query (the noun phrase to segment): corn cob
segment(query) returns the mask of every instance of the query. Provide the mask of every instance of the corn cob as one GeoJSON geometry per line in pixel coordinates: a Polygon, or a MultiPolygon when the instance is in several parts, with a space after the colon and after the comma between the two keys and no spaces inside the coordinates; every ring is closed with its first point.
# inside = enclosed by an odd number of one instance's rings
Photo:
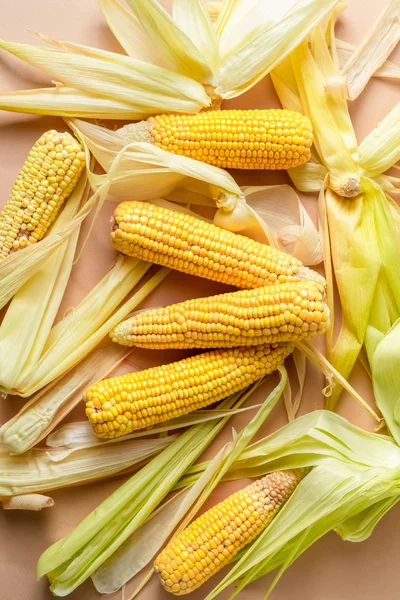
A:
{"type": "Polygon", "coordinates": [[[154,569],[160,576],[163,587],[169,592],[176,595],[182,595],[192,592],[225,566],[240,550],[254,539],[272,520],[280,509],[290,497],[301,480],[307,473],[306,469],[280,471],[269,474],[230,496],[204,513],[173,539],[169,543],[154,561],[154,569]]]}
{"type": "Polygon", "coordinates": [[[325,288],[320,284],[310,281],[303,281],[271,285],[253,290],[244,290],[205,298],[193,299],[165,307],[144,311],[120,323],[109,333],[112,340],[122,345],[156,349],[195,348],[226,348],[283,342],[295,342],[304,337],[312,337],[325,332],[329,319],[329,309],[323,301],[325,297],[325,288]]]}
{"type": "Polygon", "coordinates": [[[260,170],[264,169],[275,170],[289,169],[305,164],[310,158],[313,138],[311,121],[302,114],[289,110],[276,109],[256,110],[213,110],[201,112],[195,115],[171,114],[158,115],[138,124],[130,124],[120,129],[118,133],[131,141],[147,141],[166,151],[184,156],[223,168],[260,170]]]}
{"type": "Polygon", "coordinates": [[[10,253],[35,243],[43,238],[65,200],[71,193],[76,185],[85,165],[85,155],[79,142],[68,133],[60,133],[54,130],[50,130],[42,135],[32,148],[14,184],[10,198],[0,215],[0,260],[6,258],[10,253]]]}
{"type": "Polygon", "coordinates": [[[111,235],[114,248],[124,254],[190,274],[209,279],[244,289],[251,289],[277,282],[295,281],[300,278],[324,281],[318,274],[303,266],[299,260],[272,247],[218,227],[193,216],[145,202],[130,201],[119,204],[114,213],[115,220],[111,235]]]}
{"type": "Polygon", "coordinates": [[[293,347],[287,344],[282,345],[274,344],[257,346],[249,348],[236,348],[228,350],[215,350],[166,365],[154,367],[146,370],[101,381],[86,390],[83,397],[86,404],[86,415],[94,427],[94,431],[97,436],[105,438],[113,438],[169,420],[212,404],[246,387],[267,374],[272,372],[281,366],[293,347]]]}

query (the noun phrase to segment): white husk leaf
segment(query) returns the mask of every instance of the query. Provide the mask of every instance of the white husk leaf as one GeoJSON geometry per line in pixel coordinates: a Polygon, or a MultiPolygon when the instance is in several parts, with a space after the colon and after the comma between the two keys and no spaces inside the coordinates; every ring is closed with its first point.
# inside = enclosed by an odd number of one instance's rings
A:
{"type": "Polygon", "coordinates": [[[377,177],[395,165],[400,158],[400,101],[361,143],[359,149],[360,163],[368,177],[377,177]]]}

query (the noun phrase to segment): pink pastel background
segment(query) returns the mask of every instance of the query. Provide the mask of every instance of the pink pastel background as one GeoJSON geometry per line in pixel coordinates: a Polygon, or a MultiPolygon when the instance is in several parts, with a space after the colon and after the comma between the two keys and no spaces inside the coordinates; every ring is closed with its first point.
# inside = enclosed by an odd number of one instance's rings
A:
{"type": "MultiPolygon", "coordinates": [[[[399,597],[398,558],[400,547],[400,507],[394,507],[379,525],[369,540],[361,544],[343,543],[337,535],[330,534],[317,543],[289,569],[272,595],[273,600],[376,600],[382,597],[393,600],[399,597]]],[[[18,512],[0,512],[0,600],[47,600],[53,597],[45,580],[37,582],[35,578],[36,561],[43,550],[73,529],[83,518],[124,481],[122,476],[108,481],[50,493],[56,502],[55,506],[40,513],[18,512]]],[[[95,0],[0,0],[0,37],[12,41],[39,43],[28,30],[39,31],[52,37],[118,51],[120,47],[108,29],[95,0]]],[[[60,119],[0,112],[0,207],[6,202],[14,180],[32,144],[46,129],[66,127],[60,119]]],[[[67,293],[60,310],[60,315],[79,301],[108,270],[116,256],[109,243],[109,219],[114,206],[107,202],[82,259],[74,268],[67,293]]],[[[351,105],[353,121],[360,141],[400,99],[397,84],[373,80],[360,98],[351,105]]],[[[388,0],[349,0],[349,8],[340,20],[337,31],[342,39],[357,44],[388,0]]],[[[175,273],[170,275],[145,303],[150,306],[158,306],[172,301],[219,292],[220,286],[175,273]]],[[[0,57],[0,91],[44,86],[50,82],[46,76],[1,52],[0,57]]],[[[228,103],[224,107],[258,108],[280,106],[269,80],[265,79],[247,94],[228,103]]],[[[322,406],[322,377],[310,366],[301,414],[322,406]]],[[[167,354],[141,350],[133,354],[130,366],[137,369],[173,360],[184,354],[177,352],[167,354]]],[[[339,412],[353,422],[367,429],[374,427],[370,417],[345,394],[339,412]]],[[[284,173],[235,173],[239,184],[261,185],[290,181],[284,173]]],[[[273,577],[258,580],[238,596],[242,600],[262,599],[273,577]]],[[[281,404],[273,412],[261,431],[262,436],[284,425],[287,419],[281,404]]],[[[154,577],[139,597],[144,600],[164,599],[168,597],[154,577]]],[[[89,580],[70,596],[71,600],[95,600],[99,596],[89,580]]],[[[248,416],[232,420],[208,451],[209,456],[228,439],[232,426],[238,429],[248,416]]],[[[18,398],[0,402],[0,424],[14,414],[22,404],[18,398]]],[[[356,388],[372,401],[371,393],[361,367],[357,366],[352,381],[356,388]]],[[[220,485],[208,504],[213,504],[246,482],[220,485]]],[[[310,195],[302,198],[312,217],[316,216],[316,198],[310,195]]],[[[212,583],[189,596],[194,600],[201,600],[218,578],[214,578],[212,583]]],[[[81,405],[71,415],[70,419],[81,420],[85,417],[81,405]]],[[[268,388],[264,388],[251,402],[260,401],[268,388]]],[[[134,588],[132,582],[127,588],[126,599],[134,588]]],[[[400,63],[400,51],[391,58],[400,63]]],[[[170,9],[172,0],[164,0],[163,4],[170,9]]],[[[120,591],[114,598],[123,598],[120,591]]],[[[227,593],[220,598],[229,598],[227,593]]]]}

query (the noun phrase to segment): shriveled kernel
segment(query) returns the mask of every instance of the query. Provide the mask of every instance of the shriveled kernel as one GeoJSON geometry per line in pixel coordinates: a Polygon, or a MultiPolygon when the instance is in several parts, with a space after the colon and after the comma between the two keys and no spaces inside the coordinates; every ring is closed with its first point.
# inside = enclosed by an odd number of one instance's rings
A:
{"type": "Polygon", "coordinates": [[[112,438],[127,434],[134,430],[141,429],[178,417],[223,399],[229,395],[250,385],[258,379],[274,371],[282,365],[286,357],[294,347],[289,344],[267,344],[248,348],[236,348],[211,351],[176,362],[113,378],[104,380],[88,388],[84,393],[84,400],[86,404],[86,415],[93,425],[94,433],[100,437],[112,438]],[[123,392],[129,392],[132,399],[121,400],[123,392]],[[162,411],[154,410],[161,406],[162,411]]]}
{"type": "Polygon", "coordinates": [[[32,148],[15,182],[9,199],[4,208],[0,213],[0,260],[5,258],[13,252],[26,247],[39,241],[44,237],[66,198],[70,195],[76,184],[85,165],[85,155],[82,151],[81,145],[68,133],[59,133],[53,129],[42,135],[32,148]],[[52,149],[60,143],[67,143],[66,147],[58,160],[52,149]],[[68,170],[72,157],[76,157],[76,163],[74,172],[68,170]],[[54,173],[50,167],[54,166],[54,173]]]}
{"type": "Polygon", "coordinates": [[[227,564],[235,554],[250,542],[269,524],[280,509],[290,497],[301,480],[307,473],[307,469],[298,469],[271,473],[232,495],[206,512],[194,521],[184,530],[170,541],[154,562],[154,569],[160,576],[162,585],[167,591],[176,595],[183,595],[201,586],[209,577],[217,572],[227,564]],[[211,549],[199,561],[199,551],[194,550],[195,546],[208,544],[211,549]],[[258,518],[254,526],[249,526],[247,515],[257,514],[258,518]],[[184,559],[179,569],[174,569],[171,575],[170,570],[176,562],[178,556],[184,559]],[[208,567],[203,569],[202,562],[208,559],[208,567]],[[221,527],[213,527],[217,522],[221,527]],[[220,540],[226,538],[221,546],[220,540]],[[185,556],[181,555],[184,548],[185,556]],[[229,523],[224,527],[223,522],[229,523]]]}

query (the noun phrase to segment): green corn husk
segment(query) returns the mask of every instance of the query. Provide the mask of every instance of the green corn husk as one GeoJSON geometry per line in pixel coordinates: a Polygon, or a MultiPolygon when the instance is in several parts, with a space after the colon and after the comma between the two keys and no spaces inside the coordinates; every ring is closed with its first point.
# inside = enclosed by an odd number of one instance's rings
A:
{"type": "MultiPolygon", "coordinates": [[[[400,449],[391,438],[361,430],[341,417],[329,411],[315,411],[299,418],[281,429],[245,449],[226,475],[226,479],[237,479],[243,477],[259,477],[270,471],[293,468],[311,467],[312,471],[305,477],[289,500],[267,528],[248,546],[239,553],[230,571],[205,599],[210,600],[216,597],[229,585],[236,584],[235,591],[228,598],[234,598],[251,582],[279,567],[280,571],[268,592],[267,597],[285,570],[313,543],[329,531],[336,530],[347,541],[361,541],[370,535],[377,523],[400,498],[400,449]]],[[[192,485],[206,468],[205,464],[194,466],[181,481],[177,487],[192,485]]]]}

